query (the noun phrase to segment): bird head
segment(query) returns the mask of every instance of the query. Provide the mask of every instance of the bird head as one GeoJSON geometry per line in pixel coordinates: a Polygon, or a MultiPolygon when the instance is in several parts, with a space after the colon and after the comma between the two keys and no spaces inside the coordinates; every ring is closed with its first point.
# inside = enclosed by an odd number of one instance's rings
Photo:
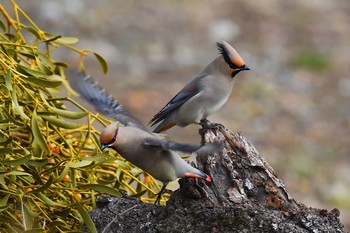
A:
{"type": "Polygon", "coordinates": [[[245,64],[244,60],[242,58],[234,48],[229,44],[225,41],[220,42],[217,42],[217,46],[221,54],[224,61],[228,66],[228,68],[227,72],[229,72],[232,78],[241,71],[244,70],[250,70],[245,64]]]}
{"type": "Polygon", "coordinates": [[[101,150],[105,149],[106,148],[111,148],[116,146],[117,144],[117,139],[119,126],[117,121],[108,126],[102,131],[100,136],[101,150]]]}

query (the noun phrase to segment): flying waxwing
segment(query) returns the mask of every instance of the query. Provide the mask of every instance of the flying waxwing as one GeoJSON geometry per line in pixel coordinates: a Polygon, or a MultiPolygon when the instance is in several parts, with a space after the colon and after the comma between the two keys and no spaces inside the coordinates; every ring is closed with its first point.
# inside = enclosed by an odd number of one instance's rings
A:
{"type": "Polygon", "coordinates": [[[152,132],[158,133],[166,130],[176,125],[183,127],[195,123],[204,126],[208,125],[207,117],[217,110],[222,107],[229,97],[232,90],[234,77],[241,71],[246,70],[250,70],[245,64],[242,58],[232,46],[224,41],[221,43],[217,42],[217,46],[221,54],[221,55],[214,60],[208,65],[174,97],[153,117],[149,123],[152,126],[159,124],[152,132]]]}
{"type": "Polygon", "coordinates": [[[155,202],[159,203],[161,195],[169,181],[175,180],[178,178],[186,177],[201,178],[211,183],[211,177],[190,165],[184,160],[180,156],[176,151],[187,153],[209,153],[219,148],[216,144],[208,144],[204,146],[198,145],[183,144],[164,140],[158,135],[148,131],[139,121],[111,96],[107,94],[106,90],[100,87],[98,83],[92,80],[91,76],[87,76],[79,71],[73,74],[70,70],[69,78],[71,85],[81,96],[94,105],[98,111],[117,120],[117,122],[113,123],[105,128],[100,135],[101,149],[112,148],[127,160],[148,173],[163,183],[163,186],[155,202]],[[120,123],[125,125],[121,127],[120,123]]]}

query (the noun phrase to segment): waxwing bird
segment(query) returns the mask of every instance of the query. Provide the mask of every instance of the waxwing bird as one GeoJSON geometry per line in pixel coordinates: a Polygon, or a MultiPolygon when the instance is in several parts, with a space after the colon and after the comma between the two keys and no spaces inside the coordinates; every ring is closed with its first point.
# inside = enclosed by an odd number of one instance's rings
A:
{"type": "Polygon", "coordinates": [[[242,58],[232,46],[224,41],[216,44],[221,54],[221,55],[214,60],[208,65],[190,82],[163,107],[150,121],[151,126],[158,125],[152,132],[158,133],[166,130],[176,125],[184,127],[190,124],[208,125],[206,118],[214,112],[223,106],[231,94],[233,85],[234,77],[241,71],[246,70],[250,70],[245,64],[242,58]]]}
{"type": "Polygon", "coordinates": [[[183,144],[162,139],[159,135],[147,131],[140,121],[139,121],[101,87],[91,77],[79,72],[77,72],[69,78],[72,87],[82,96],[96,107],[96,109],[107,115],[116,119],[117,121],[108,126],[100,134],[101,150],[108,148],[112,148],[127,160],[148,173],[163,183],[163,187],[159,193],[156,202],[159,203],[161,195],[169,181],[177,180],[177,178],[188,177],[201,178],[211,183],[211,177],[190,165],[184,160],[180,156],[177,152],[192,153],[209,153],[219,148],[216,144],[199,145],[183,144]],[[124,126],[120,125],[121,122],[124,126]]]}

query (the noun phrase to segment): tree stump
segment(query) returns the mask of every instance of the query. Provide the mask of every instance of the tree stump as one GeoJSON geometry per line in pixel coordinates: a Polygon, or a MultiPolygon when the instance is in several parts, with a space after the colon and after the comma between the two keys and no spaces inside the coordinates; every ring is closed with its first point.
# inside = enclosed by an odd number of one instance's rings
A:
{"type": "Polygon", "coordinates": [[[331,211],[309,208],[292,198],[287,192],[283,181],[277,177],[274,171],[248,140],[238,133],[233,133],[221,126],[216,129],[200,129],[202,143],[210,143],[217,142],[223,145],[221,149],[214,154],[209,155],[199,154],[197,158],[197,164],[192,164],[212,177],[212,183],[196,179],[179,179],[180,189],[176,190],[167,203],[165,207],[141,202],[137,199],[128,197],[119,198],[109,198],[105,206],[90,212],[99,232],[245,232],[345,232],[343,226],[339,220],[339,211],[335,209],[331,211]]]}

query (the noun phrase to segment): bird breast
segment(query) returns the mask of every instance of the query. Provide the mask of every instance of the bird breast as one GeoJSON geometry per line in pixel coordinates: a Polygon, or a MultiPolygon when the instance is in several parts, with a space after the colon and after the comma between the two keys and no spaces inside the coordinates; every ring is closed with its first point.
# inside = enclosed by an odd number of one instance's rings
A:
{"type": "Polygon", "coordinates": [[[155,178],[161,181],[165,182],[174,180],[178,178],[175,166],[176,154],[172,151],[163,150],[162,148],[153,148],[145,146],[143,143],[146,138],[153,137],[157,137],[154,135],[134,127],[121,127],[118,136],[118,145],[115,149],[122,157],[136,166],[145,171],[151,175],[155,178]]]}
{"type": "Polygon", "coordinates": [[[177,117],[176,121],[179,126],[185,126],[194,122],[198,123],[202,119],[207,117],[222,107],[229,97],[231,93],[233,84],[233,79],[220,74],[213,76],[214,75],[208,76],[201,80],[201,90],[198,94],[194,96],[180,107],[177,117]]]}

